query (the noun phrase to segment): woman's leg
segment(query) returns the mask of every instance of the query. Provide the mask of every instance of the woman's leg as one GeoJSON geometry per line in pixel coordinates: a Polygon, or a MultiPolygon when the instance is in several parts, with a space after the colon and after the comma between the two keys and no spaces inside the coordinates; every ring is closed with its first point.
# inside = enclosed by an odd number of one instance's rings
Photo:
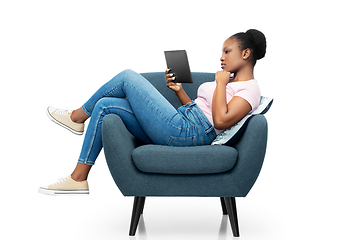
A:
{"type": "Polygon", "coordinates": [[[167,141],[167,136],[171,136],[171,131],[179,132],[184,128],[190,128],[189,121],[180,116],[178,112],[159,92],[155,87],[139,74],[130,70],[125,70],[117,75],[112,79],[101,87],[82,107],[84,111],[88,116],[92,115],[96,104],[99,100],[105,97],[122,98],[127,98],[134,115],[142,128],[149,138],[155,143],[165,145],[167,141]]]}
{"type": "MultiPolygon", "coordinates": [[[[102,148],[102,142],[101,129],[103,118],[106,114],[116,114],[120,116],[128,130],[136,137],[144,142],[149,143],[154,142],[162,145],[166,144],[171,134],[171,128],[180,133],[184,123],[177,111],[148,81],[139,74],[129,70],[122,72],[101,87],[82,107],[84,114],[84,121],[90,114],[91,118],[85,136],[77,167],[78,173],[80,164],[89,165],[93,165],[102,148]]],[[[87,169],[82,173],[85,177],[90,169],[85,167],[79,170],[87,169]]],[[[76,176],[72,175],[73,179],[76,176]]]]}
{"type": "Polygon", "coordinates": [[[93,165],[98,155],[102,148],[101,127],[104,115],[112,113],[118,114],[124,122],[125,125],[132,134],[144,142],[152,142],[156,144],[164,145],[168,144],[175,145],[178,141],[182,146],[204,144],[204,139],[196,140],[195,136],[200,134],[200,129],[192,122],[197,122],[200,117],[196,117],[195,121],[185,113],[190,112],[188,105],[182,114],[171,105],[158,91],[155,87],[139,74],[129,70],[125,70],[116,76],[100,88],[82,107],[84,111],[87,115],[91,114],[90,122],[85,137],[78,163],[93,165]]]}
{"type": "MultiPolygon", "coordinates": [[[[200,128],[191,121],[192,116],[188,112],[192,113],[193,103],[178,111],[144,78],[139,74],[129,70],[122,72],[100,88],[82,107],[83,110],[87,116],[91,116],[90,122],[85,137],[82,149],[75,172],[74,177],[78,173],[86,178],[90,169],[102,148],[101,129],[102,122],[105,115],[111,113],[118,114],[124,122],[129,131],[138,138],[144,141],[162,145],[170,144],[172,138],[176,140],[183,146],[204,144],[202,137],[196,140],[196,135],[200,134],[200,128]],[[123,101],[120,103],[113,101],[123,101]]],[[[212,126],[208,123],[208,128],[205,132],[210,132],[209,130],[212,126]]],[[[200,117],[194,116],[196,121],[200,121],[200,117]]]]}
{"type": "Polygon", "coordinates": [[[102,138],[101,134],[102,128],[102,122],[105,115],[110,114],[115,114],[119,115],[125,124],[129,131],[133,133],[138,139],[151,144],[151,141],[142,129],[133,113],[130,105],[126,98],[121,98],[107,97],[99,100],[95,106],[86,133],[83,145],[77,165],[70,177],[68,177],[56,183],[43,187],[39,188],[39,193],[50,194],[88,194],[88,187],[87,178],[90,170],[102,148],[102,138]]]}
{"type": "Polygon", "coordinates": [[[135,137],[146,143],[151,143],[151,141],[142,128],[133,112],[128,100],[124,98],[104,97],[97,102],[93,110],[87,130],[85,136],[83,144],[78,162],[81,164],[94,165],[95,161],[99,154],[103,146],[102,141],[102,124],[104,116],[108,114],[114,114],[119,115],[127,128],[135,137]]]}
{"type": "MultiPolygon", "coordinates": [[[[75,181],[81,181],[86,179],[91,168],[99,154],[102,148],[101,129],[102,120],[105,115],[111,113],[119,115],[124,122],[129,131],[136,137],[144,142],[148,143],[152,142],[141,127],[132,110],[128,100],[133,98],[129,92],[132,90],[130,86],[128,91],[124,91],[123,87],[126,83],[131,82],[131,86],[138,85],[141,89],[144,85],[148,85],[147,89],[141,91],[145,95],[158,93],[158,91],[150,84],[141,75],[130,70],[125,70],[116,76],[111,80],[102,86],[82,107],[72,112],[71,118],[73,122],[83,123],[91,116],[90,122],[86,133],[77,166],[76,167],[71,176],[75,181]]],[[[168,103],[175,114],[176,110],[168,103]]]]}

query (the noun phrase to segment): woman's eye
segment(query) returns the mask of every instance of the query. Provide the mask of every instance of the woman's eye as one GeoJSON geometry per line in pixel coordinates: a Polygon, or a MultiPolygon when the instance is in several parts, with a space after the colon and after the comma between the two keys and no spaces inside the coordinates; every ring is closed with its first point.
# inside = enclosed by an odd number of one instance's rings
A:
{"type": "Polygon", "coordinates": [[[225,50],[224,53],[227,54],[231,51],[228,50],[225,50]]]}

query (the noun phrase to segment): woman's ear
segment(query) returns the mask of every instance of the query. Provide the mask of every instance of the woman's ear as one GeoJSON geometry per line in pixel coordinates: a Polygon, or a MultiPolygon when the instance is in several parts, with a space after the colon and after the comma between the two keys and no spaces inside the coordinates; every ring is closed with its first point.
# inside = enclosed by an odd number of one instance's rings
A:
{"type": "Polygon", "coordinates": [[[251,50],[248,48],[242,51],[242,55],[244,60],[248,59],[251,55],[251,50]]]}

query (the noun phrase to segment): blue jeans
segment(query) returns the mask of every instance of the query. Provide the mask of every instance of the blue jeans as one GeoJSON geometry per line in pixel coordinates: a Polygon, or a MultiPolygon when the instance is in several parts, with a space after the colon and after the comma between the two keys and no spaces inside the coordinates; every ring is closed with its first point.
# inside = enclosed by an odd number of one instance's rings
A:
{"type": "Polygon", "coordinates": [[[193,146],[210,144],[216,136],[216,134],[213,127],[198,106],[193,102],[180,107],[176,110],[158,91],[155,87],[139,74],[130,70],[124,70],[100,88],[82,107],[86,114],[91,117],[85,136],[80,156],[78,162],[90,165],[93,165],[102,148],[102,122],[105,115],[110,114],[117,114],[122,120],[129,131],[137,138],[146,143],[152,143],[160,145],[177,146],[193,146]]]}

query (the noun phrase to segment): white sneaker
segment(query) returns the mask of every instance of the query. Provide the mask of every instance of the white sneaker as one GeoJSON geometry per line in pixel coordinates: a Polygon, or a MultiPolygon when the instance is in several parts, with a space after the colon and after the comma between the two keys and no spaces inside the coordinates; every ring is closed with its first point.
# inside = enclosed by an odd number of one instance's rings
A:
{"type": "Polygon", "coordinates": [[[63,127],[78,135],[82,135],[84,131],[84,123],[76,123],[71,120],[71,115],[72,111],[64,109],[58,109],[50,106],[50,107],[47,108],[47,114],[49,118],[50,119],[54,122],[63,127]]]}
{"type": "Polygon", "coordinates": [[[72,179],[71,176],[69,176],[59,181],[48,186],[40,187],[38,190],[39,193],[50,195],[68,195],[72,194],[74,195],[85,194],[89,194],[89,188],[87,180],[79,182],[72,179]]]}

